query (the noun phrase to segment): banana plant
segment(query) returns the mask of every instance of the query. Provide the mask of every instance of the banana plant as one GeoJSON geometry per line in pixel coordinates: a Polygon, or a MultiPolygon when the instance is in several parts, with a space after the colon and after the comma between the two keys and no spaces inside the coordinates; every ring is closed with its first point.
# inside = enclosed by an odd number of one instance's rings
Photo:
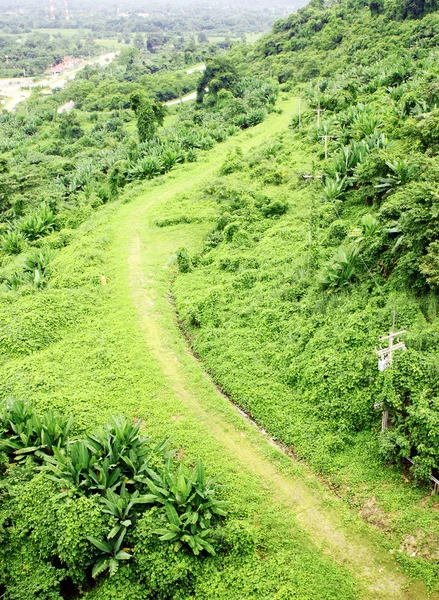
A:
{"type": "Polygon", "coordinates": [[[212,526],[216,518],[226,516],[227,502],[217,499],[217,487],[213,481],[206,479],[203,462],[199,460],[194,470],[188,476],[184,473],[181,465],[177,474],[172,473],[168,466],[161,475],[151,473],[152,477],[146,481],[151,493],[143,497],[143,502],[149,502],[164,505],[168,523],[167,527],[154,531],[162,541],[174,541],[174,550],[177,551],[186,543],[196,555],[205,550],[214,555],[214,550],[209,540],[213,530],[212,526]]]}
{"type": "Polygon", "coordinates": [[[49,410],[41,419],[35,412],[31,404],[20,400],[17,400],[4,406],[0,416],[0,449],[13,457],[18,461],[23,460],[27,455],[32,454],[39,460],[43,460],[47,455],[51,455],[67,444],[73,421],[73,417],[67,420],[55,411],[49,410]]]}
{"type": "Polygon", "coordinates": [[[419,172],[419,168],[417,164],[411,164],[404,160],[386,161],[389,172],[388,176],[383,178],[381,177],[376,179],[376,183],[375,188],[388,193],[398,186],[403,185],[414,179],[419,172]]]}
{"type": "Polygon", "coordinates": [[[320,281],[324,287],[329,288],[330,292],[340,290],[351,284],[357,270],[358,260],[358,246],[353,244],[349,246],[341,246],[335,254],[332,260],[326,264],[323,272],[320,277],[320,281]]]}
{"type": "Polygon", "coordinates": [[[365,214],[361,220],[360,227],[353,230],[349,235],[356,243],[360,244],[367,238],[374,236],[380,229],[379,222],[374,216],[370,214],[365,214]]]}

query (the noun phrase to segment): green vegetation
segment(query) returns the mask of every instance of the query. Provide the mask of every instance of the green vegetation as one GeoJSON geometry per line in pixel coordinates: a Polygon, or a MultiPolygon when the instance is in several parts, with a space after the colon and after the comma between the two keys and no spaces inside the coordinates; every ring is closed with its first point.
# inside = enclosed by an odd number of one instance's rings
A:
{"type": "MultiPolygon", "coordinates": [[[[68,451],[51,453],[46,468],[36,472],[32,458],[14,465],[13,458],[3,460],[2,496],[2,585],[10,598],[67,597],[79,589],[89,598],[132,597],[210,597],[213,581],[220,599],[240,585],[244,598],[289,597],[293,592],[298,598],[326,597],[355,598],[357,589],[351,575],[323,557],[294,519],[295,505],[288,508],[278,499],[274,508],[266,499],[277,492],[241,463],[225,447],[172,389],[157,360],[163,353],[148,347],[139,326],[127,280],[127,260],[135,268],[131,247],[134,222],[139,222],[135,210],[144,207],[143,197],[135,204],[123,204],[141,189],[126,189],[121,201],[107,205],[82,225],[67,248],[61,250],[54,262],[50,287],[38,293],[4,294],[3,333],[2,396],[30,397],[42,418],[48,407],[76,417],[70,428],[68,451]],[[172,523],[175,513],[161,509],[164,484],[154,479],[146,491],[158,506],[138,513],[135,527],[129,525],[120,550],[116,550],[118,535],[107,537],[119,524],[108,504],[101,502],[103,481],[112,484],[112,474],[105,475],[105,459],[117,429],[114,422],[105,428],[105,421],[122,408],[129,421],[145,418],[146,436],[155,439],[154,445],[172,433],[172,447],[177,448],[179,460],[184,460],[183,479],[178,469],[167,476],[170,500],[183,508],[177,510],[180,521],[188,514],[187,500],[178,498],[178,487],[198,486],[203,476],[201,466],[191,469],[202,455],[208,472],[221,479],[221,499],[227,501],[227,517],[211,541],[217,555],[210,557],[205,550],[198,559],[190,548],[175,552],[175,528],[170,541],[160,540],[171,525],[184,531],[188,522],[172,523]],[[97,561],[97,571],[121,551],[129,554],[112,577],[98,577],[99,585],[94,587],[90,562],[97,561]],[[71,469],[82,462],[80,440],[88,440],[86,453],[97,456],[91,472],[89,467],[71,469]],[[105,273],[107,286],[95,285],[98,275],[105,273]],[[105,435],[92,433],[94,428],[104,426],[105,435]],[[20,321],[20,326],[13,334],[11,327],[20,321]],[[60,499],[59,490],[69,490],[60,499]],[[24,315],[31,317],[26,327],[24,315]]],[[[196,394],[218,403],[219,412],[230,411],[231,422],[240,423],[240,419],[210,385],[196,394]]],[[[148,194],[155,193],[156,202],[168,204],[176,189],[170,177],[166,194],[153,182],[147,185],[148,194]]],[[[187,165],[198,178],[205,176],[205,164],[187,165]]],[[[240,439],[243,431],[254,437],[253,428],[240,425],[236,434],[240,439]]],[[[122,512],[118,520],[126,522],[122,498],[116,501],[122,512]]],[[[181,190],[187,185],[184,171],[180,178],[181,190]]],[[[169,227],[157,227],[157,231],[169,234],[169,227]]],[[[157,471],[160,464],[154,458],[152,468],[157,471]]],[[[194,362],[194,377],[198,379],[198,366],[194,362]]],[[[133,281],[137,281],[141,273],[133,272],[133,281]]],[[[116,468],[129,468],[121,460],[116,468]]],[[[200,512],[196,496],[192,501],[200,512]]],[[[108,493],[108,502],[116,499],[108,493]]]]}
{"type": "Polygon", "coordinates": [[[0,539],[0,594],[11,600],[81,598],[227,599],[238,591],[243,599],[421,599],[438,597],[439,522],[429,476],[439,476],[438,415],[439,237],[437,201],[438,172],[437,7],[434,1],[333,2],[312,1],[308,7],[276,23],[272,32],[253,47],[238,42],[222,54],[201,36],[190,58],[185,39],[168,62],[173,41],[136,32],[134,43],[108,69],[86,67],[66,88],[46,97],[37,90],[17,112],[0,114],[0,539]],[[395,351],[391,366],[379,371],[375,348],[392,325],[405,332],[406,351],[395,351]],[[197,89],[197,101],[164,108],[163,102],[197,89]],[[187,73],[187,64],[207,60],[204,72],[187,73]],[[389,411],[389,426],[381,432],[381,411],[389,411]],[[58,113],[58,108],[73,99],[75,109],[58,113]],[[223,392],[213,386],[203,367],[223,392]]]}

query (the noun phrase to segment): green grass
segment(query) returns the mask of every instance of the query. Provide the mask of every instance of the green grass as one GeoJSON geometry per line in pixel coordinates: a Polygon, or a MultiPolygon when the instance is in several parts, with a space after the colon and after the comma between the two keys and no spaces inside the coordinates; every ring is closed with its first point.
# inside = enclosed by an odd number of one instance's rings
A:
{"type": "MultiPolygon", "coordinates": [[[[226,398],[219,394],[197,360],[189,354],[177,324],[169,293],[176,272],[175,251],[185,245],[192,254],[200,248],[217,215],[216,203],[200,196],[199,190],[214,179],[229,151],[239,144],[245,153],[266,142],[267,137],[284,132],[297,103],[282,102],[283,114],[270,116],[266,123],[240,134],[201,158],[199,163],[184,165],[161,179],[125,190],[121,201],[100,209],[76,234],[74,241],[54,259],[51,288],[39,293],[1,294],[0,344],[3,350],[0,368],[0,396],[30,399],[39,408],[52,406],[76,417],[78,432],[106,421],[110,413],[143,419],[148,433],[159,438],[170,435],[180,457],[190,466],[201,455],[209,472],[221,479],[231,506],[231,515],[256,534],[256,551],[240,563],[211,558],[203,562],[204,577],[199,580],[196,598],[225,599],[239,591],[241,599],[370,599],[426,598],[425,588],[414,583],[406,592],[407,581],[390,553],[387,539],[364,523],[327,489],[302,464],[291,461],[239,414],[226,398]],[[197,222],[158,228],[158,221],[188,214],[199,217],[197,222]],[[100,285],[100,276],[106,277],[107,285],[100,285]]],[[[128,564],[117,577],[85,595],[94,599],[134,597],[137,582],[129,579],[128,564]]],[[[296,147],[295,169],[307,164],[309,159],[296,147]]],[[[296,198],[304,219],[308,206],[299,200],[307,195],[302,192],[296,198]]],[[[230,370],[243,375],[238,365],[229,365],[230,370]]]]}
{"type": "MultiPolygon", "coordinates": [[[[173,289],[180,318],[191,339],[193,348],[222,389],[276,439],[290,447],[324,476],[329,485],[361,516],[386,535],[391,549],[408,570],[436,589],[439,528],[437,517],[438,503],[429,496],[430,490],[407,479],[399,466],[388,466],[379,454],[379,434],[381,415],[372,409],[381,388],[373,349],[379,336],[389,325],[392,306],[400,315],[400,326],[411,326],[414,336],[417,327],[428,327],[416,299],[402,292],[384,300],[368,282],[348,293],[330,296],[318,289],[315,273],[334,251],[330,236],[331,211],[318,211],[313,187],[304,187],[299,174],[310,170],[311,161],[303,146],[292,133],[272,139],[278,146],[275,164],[260,152],[247,155],[251,168],[244,162],[234,174],[211,181],[205,190],[190,198],[196,207],[174,206],[171,214],[201,214],[207,210],[216,210],[216,222],[223,214],[238,227],[238,234],[231,243],[221,242],[216,248],[198,255],[204,244],[188,247],[197,264],[190,273],[178,275],[173,289]],[[287,202],[289,211],[280,218],[263,218],[250,191],[287,202]],[[276,187],[272,183],[274,174],[285,181],[276,187]],[[239,204],[226,189],[238,191],[239,204]]],[[[353,229],[365,209],[350,212],[347,230],[353,229]]]]}

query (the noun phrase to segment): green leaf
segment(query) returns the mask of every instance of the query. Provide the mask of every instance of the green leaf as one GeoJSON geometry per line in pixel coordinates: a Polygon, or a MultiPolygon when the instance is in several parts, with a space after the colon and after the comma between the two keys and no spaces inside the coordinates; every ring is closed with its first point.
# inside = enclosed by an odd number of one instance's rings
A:
{"type": "Polygon", "coordinates": [[[172,541],[176,539],[178,539],[178,534],[170,532],[168,532],[160,537],[159,539],[162,541],[172,541]]]}
{"type": "Polygon", "coordinates": [[[95,564],[92,571],[92,576],[95,580],[101,573],[108,569],[109,565],[108,559],[102,558],[100,558],[95,564]]]}
{"type": "Polygon", "coordinates": [[[139,496],[135,501],[136,504],[153,504],[157,502],[164,503],[163,499],[159,496],[152,494],[146,494],[148,495],[139,496]]]}
{"type": "Polygon", "coordinates": [[[124,551],[120,551],[116,553],[114,557],[117,560],[130,560],[132,556],[128,553],[124,551]]]}
{"type": "Polygon", "coordinates": [[[176,510],[170,503],[166,503],[165,505],[165,509],[168,520],[170,523],[178,527],[181,525],[180,520],[178,514],[176,510]]]}
{"type": "Polygon", "coordinates": [[[112,550],[111,546],[106,542],[99,540],[98,539],[91,536],[87,536],[87,540],[89,541],[99,549],[104,552],[110,554],[112,550]]]}
{"type": "Polygon", "coordinates": [[[107,536],[107,539],[111,539],[115,537],[118,533],[120,529],[120,525],[115,525],[110,531],[107,536]]]}

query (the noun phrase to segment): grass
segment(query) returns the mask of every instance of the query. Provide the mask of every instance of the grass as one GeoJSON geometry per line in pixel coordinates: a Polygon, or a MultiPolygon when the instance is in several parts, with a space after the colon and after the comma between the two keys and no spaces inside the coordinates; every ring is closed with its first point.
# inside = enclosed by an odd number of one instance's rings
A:
{"type": "MultiPolygon", "coordinates": [[[[216,210],[215,225],[224,213],[239,228],[237,238],[206,251],[205,242],[189,249],[197,264],[191,272],[179,275],[173,287],[179,314],[194,348],[208,371],[230,397],[276,439],[290,447],[323,475],[326,482],[355,512],[385,534],[390,550],[413,576],[421,578],[432,588],[437,589],[437,560],[439,545],[438,503],[430,495],[430,490],[407,478],[399,466],[388,466],[381,457],[379,447],[380,414],[372,410],[382,383],[376,375],[376,361],[373,350],[381,331],[386,331],[393,305],[400,316],[400,325],[416,329],[424,320],[417,300],[402,293],[385,300],[368,284],[343,294],[328,296],[316,286],[316,271],[334,252],[330,236],[333,217],[315,208],[315,190],[300,183],[300,174],[310,170],[311,164],[304,147],[291,132],[272,139],[277,146],[275,163],[260,152],[250,152],[236,173],[211,181],[207,189],[191,197],[193,205],[189,213],[184,205],[174,207],[174,214],[201,214],[207,210],[216,210]],[[264,219],[249,194],[250,190],[288,203],[288,212],[280,218],[264,219]],[[239,205],[230,190],[238,191],[239,205]]],[[[351,220],[343,224],[349,231],[355,227],[361,208],[351,212],[351,220]]]]}
{"type": "MultiPolygon", "coordinates": [[[[54,407],[76,416],[78,429],[88,429],[106,420],[111,412],[145,420],[147,432],[159,438],[170,435],[180,457],[190,466],[199,456],[204,457],[207,469],[224,483],[232,514],[257,533],[257,551],[251,560],[238,564],[220,564],[212,559],[210,576],[198,586],[197,598],[230,598],[239,589],[241,598],[364,599],[426,598],[426,590],[420,583],[409,583],[389,551],[389,543],[381,533],[366,525],[301,464],[290,460],[239,413],[216,389],[198,361],[189,352],[179,330],[169,293],[176,270],[174,257],[177,249],[185,245],[192,254],[199,249],[217,213],[216,204],[199,196],[199,189],[214,178],[231,149],[239,144],[245,153],[286,129],[296,105],[295,101],[282,102],[283,114],[270,116],[266,123],[240,134],[202,157],[199,163],[184,165],[160,180],[126,189],[120,202],[101,208],[77,233],[72,244],[60,252],[53,265],[52,287],[38,294],[3,294],[0,300],[2,361],[0,365],[0,397],[30,398],[38,407],[54,407]],[[203,222],[157,227],[157,221],[189,212],[203,217],[203,222]],[[100,276],[105,275],[107,285],[100,285],[100,276]]],[[[87,595],[102,600],[111,596],[106,584],[87,595]]],[[[300,155],[296,161],[299,166],[307,157],[300,155]]],[[[127,586],[136,584],[122,579],[120,585],[127,586]]]]}

